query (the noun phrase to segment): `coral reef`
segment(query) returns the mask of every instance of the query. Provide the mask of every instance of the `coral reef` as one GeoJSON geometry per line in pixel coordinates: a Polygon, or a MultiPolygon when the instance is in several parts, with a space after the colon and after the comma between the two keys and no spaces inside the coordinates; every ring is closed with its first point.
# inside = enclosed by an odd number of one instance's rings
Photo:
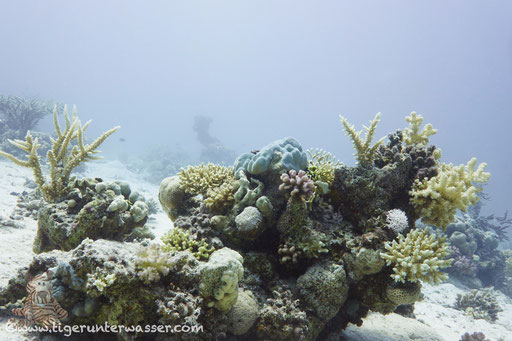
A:
{"type": "Polygon", "coordinates": [[[152,236],[148,229],[144,227],[147,220],[147,205],[141,200],[133,202],[128,200],[130,193],[129,185],[124,197],[121,193],[121,188],[116,182],[104,182],[99,179],[75,180],[69,187],[69,192],[62,202],[54,203],[47,203],[39,212],[37,236],[34,241],[33,248],[34,252],[39,253],[55,249],[66,250],[72,250],[86,238],[96,239],[129,240],[139,239],[152,236]]]}
{"type": "Polygon", "coordinates": [[[471,290],[468,294],[464,295],[459,294],[455,303],[455,308],[466,312],[464,313],[476,319],[484,319],[490,322],[493,322],[498,319],[498,313],[502,311],[502,310],[499,306],[495,296],[492,291],[492,288],[488,289],[478,290],[471,290]]]}
{"type": "Polygon", "coordinates": [[[36,137],[34,140],[29,130],[25,137],[25,141],[20,140],[8,141],[13,145],[26,152],[28,156],[28,160],[21,160],[6,152],[0,151],[0,155],[7,158],[17,165],[33,169],[35,181],[39,188],[44,198],[48,202],[57,202],[69,192],[69,185],[71,182],[71,171],[85,161],[99,159],[93,155],[99,152],[97,149],[109,136],[119,129],[119,127],[115,127],[104,133],[89,145],[84,144],[84,138],[83,133],[90,123],[90,121],[86,123],[83,127],[77,116],[76,107],[73,108],[73,116],[71,121],[68,115],[66,105],[64,108],[64,114],[66,122],[66,127],[62,132],[57,117],[57,106],[55,106],[53,112],[55,131],[58,139],[52,140],[52,148],[48,151],[47,156],[50,167],[50,180],[47,180],[42,173],[41,165],[37,151],[40,146],[36,137]],[[76,144],[69,150],[75,140],[76,144]]]}
{"type": "Polygon", "coordinates": [[[212,162],[223,165],[232,163],[237,156],[235,152],[222,144],[219,139],[211,135],[209,131],[210,124],[213,122],[213,118],[206,116],[195,116],[194,118],[193,131],[195,132],[196,136],[202,147],[200,159],[204,162],[212,162]]]}
{"type": "MultiPolygon", "coordinates": [[[[499,259],[485,256],[484,250],[496,250],[498,235],[489,229],[482,232],[464,231],[471,222],[449,225],[444,236],[442,230],[420,225],[417,221],[431,213],[422,206],[436,206],[433,198],[415,207],[412,192],[420,184],[439,181],[448,168],[439,162],[439,149],[427,144],[433,129],[421,129],[418,116],[411,115],[411,128],[404,135],[400,130],[389,136],[389,143],[372,143],[379,114],[366,129],[366,139],[342,118],[343,125],[356,146],[358,165],[352,168],[337,162],[325,151],[310,152],[310,160],[297,140],[290,138],[275,141],[256,151],[239,156],[232,167],[210,164],[188,167],[162,181],[158,195],[162,208],[172,221],[173,227],[161,240],[150,241],[143,226],[150,209],[147,201],[125,183],[93,179],[75,180],[61,202],[45,205],[40,214],[41,228],[39,238],[42,250],[28,267],[22,268],[6,289],[0,289],[0,305],[23,298],[24,273],[34,274],[51,269],[56,275],[52,281],[54,295],[63,308],[70,312],[68,324],[170,324],[202,325],[202,333],[159,335],[160,340],[323,340],[340,333],[350,323],[360,326],[370,310],[386,314],[404,306],[402,310],[412,314],[412,305],[421,298],[421,281],[437,283],[447,277],[442,271],[453,262],[446,257],[456,252],[474,262],[481,269],[498,269],[499,259]],[[448,249],[448,239],[457,249],[448,249]]],[[[469,195],[477,193],[466,181],[484,180],[483,167],[475,171],[471,164],[450,180],[469,195]]],[[[124,340],[156,337],[134,332],[118,336],[124,340]]],[[[457,209],[458,201],[443,199],[446,212],[457,209]]]]}
{"type": "Polygon", "coordinates": [[[412,282],[422,281],[438,283],[446,279],[447,275],[439,270],[445,268],[451,264],[452,260],[445,259],[449,254],[448,244],[445,237],[438,237],[434,235],[429,235],[428,230],[420,230],[416,229],[409,232],[406,237],[400,234],[397,241],[395,240],[391,243],[386,243],[384,248],[388,251],[380,255],[387,261],[387,265],[394,264],[394,274],[390,276],[397,282],[405,282],[406,280],[412,282]]]}
{"type": "Polygon", "coordinates": [[[21,138],[28,131],[34,129],[38,122],[46,116],[52,114],[53,105],[49,103],[51,102],[34,99],[27,99],[15,96],[8,96],[0,95],[0,135],[4,133],[4,129],[9,129],[18,132],[19,136],[16,138],[21,138]]]}

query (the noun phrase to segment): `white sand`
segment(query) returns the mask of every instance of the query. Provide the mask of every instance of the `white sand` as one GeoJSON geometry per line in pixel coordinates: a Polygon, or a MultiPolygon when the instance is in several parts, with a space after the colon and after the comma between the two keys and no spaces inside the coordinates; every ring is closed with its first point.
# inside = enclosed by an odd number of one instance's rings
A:
{"type": "MultiPolygon", "coordinates": [[[[464,332],[482,332],[492,341],[512,341],[512,299],[498,292],[498,298],[501,307],[504,311],[498,314],[498,319],[494,324],[481,320],[475,320],[452,308],[458,293],[468,292],[451,284],[446,283],[436,286],[424,285],[422,291],[425,296],[424,301],[415,303],[416,320],[405,318],[396,314],[383,315],[376,313],[370,313],[362,327],[350,326],[343,334],[344,340],[357,341],[406,341],[410,340],[421,341],[434,340],[457,341],[464,332]]],[[[0,226],[0,287],[5,286],[10,278],[15,275],[17,269],[30,263],[33,256],[32,249],[32,242],[36,232],[36,222],[30,218],[25,218],[19,222],[20,228],[0,226]]],[[[141,192],[147,199],[152,198],[158,202],[158,186],[147,182],[137,175],[129,171],[119,162],[97,163],[88,166],[85,176],[102,178],[104,180],[123,180],[128,182],[133,190],[141,192]]],[[[0,159],[0,217],[7,219],[16,205],[17,197],[9,193],[27,190],[23,185],[26,178],[32,179],[31,171],[13,165],[0,159]]],[[[159,210],[148,223],[155,235],[160,236],[171,228],[172,224],[165,214],[159,210]]],[[[20,333],[6,332],[5,319],[0,321],[0,341],[38,340],[38,335],[28,335],[20,333]]]]}

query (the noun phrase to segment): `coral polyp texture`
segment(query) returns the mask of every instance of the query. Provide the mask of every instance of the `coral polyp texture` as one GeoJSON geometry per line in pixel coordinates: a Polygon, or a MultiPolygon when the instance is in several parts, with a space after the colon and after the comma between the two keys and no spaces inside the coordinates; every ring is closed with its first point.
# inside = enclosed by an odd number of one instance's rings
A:
{"type": "Polygon", "coordinates": [[[77,114],[76,107],[73,108],[73,117],[70,119],[65,105],[64,110],[64,114],[66,125],[64,130],[61,129],[57,116],[57,106],[54,106],[53,116],[55,131],[57,138],[52,140],[52,146],[47,155],[48,162],[50,166],[50,177],[48,180],[43,174],[39,157],[37,151],[40,146],[38,142],[38,138],[33,139],[29,130],[26,135],[25,141],[19,140],[9,140],[11,144],[26,152],[28,159],[23,161],[8,153],[0,151],[0,155],[6,157],[17,165],[33,169],[35,181],[42,193],[44,198],[48,202],[54,202],[61,198],[69,192],[70,179],[72,170],[84,162],[99,159],[94,155],[99,152],[97,149],[109,136],[119,129],[119,127],[114,127],[103,134],[90,144],[84,144],[84,132],[89,125],[91,121],[89,121],[82,126],[77,114]]]}
{"type": "Polygon", "coordinates": [[[451,164],[441,164],[439,167],[439,174],[429,179],[425,178],[422,180],[416,179],[411,191],[410,192],[412,204],[424,223],[433,225],[445,229],[454,219],[457,209],[465,212],[468,207],[472,204],[476,204],[479,199],[477,195],[482,189],[479,185],[488,181],[490,177],[490,173],[484,171],[486,164],[482,163],[476,167],[477,162],[477,158],[472,158],[467,165],[463,165],[455,166],[451,164]]]}
{"type": "Polygon", "coordinates": [[[506,265],[503,257],[497,250],[498,232],[489,221],[480,233],[472,226],[482,223],[483,219],[460,217],[447,227],[445,237],[439,229],[416,226],[419,218],[442,227],[452,221],[455,211],[477,201],[478,184],[489,177],[473,159],[466,167],[441,164],[439,148],[428,144],[434,130],[428,125],[421,130],[422,117],[412,114],[408,118],[411,127],[391,133],[385,145],[383,139],[373,142],[380,115],[376,114],[363,137],[342,117],[342,123],[356,150],[357,166],[352,167],[337,161],[326,151],[312,150],[307,154],[297,139],[288,137],[239,156],[231,167],[209,163],[188,167],[162,181],[159,191],[160,204],[172,222],[161,239],[154,241],[145,224],[149,210],[148,202],[125,183],[104,181],[98,178],[73,181],[60,202],[46,204],[40,211],[34,251],[41,253],[0,292],[0,304],[14,307],[24,294],[18,289],[26,283],[25,275],[54,270],[54,296],[69,314],[66,324],[116,324],[120,325],[183,324],[204,327],[201,333],[145,334],[135,332],[118,336],[123,339],[202,340],[258,340],[293,341],[334,340],[350,323],[360,326],[370,310],[388,315],[402,305],[410,305],[420,299],[422,282],[437,283],[445,279],[444,269],[449,267],[455,254],[460,256],[450,271],[473,265],[492,282],[500,280],[486,275],[492,266],[506,265]]]}
{"type": "Polygon", "coordinates": [[[431,283],[439,283],[447,279],[447,274],[440,271],[451,264],[451,260],[444,259],[450,254],[446,237],[438,237],[432,234],[429,235],[428,230],[420,230],[416,229],[409,232],[406,237],[400,235],[398,239],[384,245],[387,252],[381,253],[381,257],[387,261],[387,265],[393,265],[394,274],[390,276],[397,282],[403,282],[407,281],[412,282],[423,281],[431,283]]]}

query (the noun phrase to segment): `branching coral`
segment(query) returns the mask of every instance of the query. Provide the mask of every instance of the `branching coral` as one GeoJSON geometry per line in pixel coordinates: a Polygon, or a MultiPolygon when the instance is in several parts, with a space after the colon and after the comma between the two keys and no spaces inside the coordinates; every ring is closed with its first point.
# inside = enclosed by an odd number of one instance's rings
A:
{"type": "Polygon", "coordinates": [[[335,168],[341,165],[341,161],[336,161],[334,156],[332,154],[321,149],[314,150],[310,149],[306,151],[309,155],[309,163],[307,171],[313,181],[321,181],[331,185],[334,180],[334,176],[335,168]]]}
{"type": "Polygon", "coordinates": [[[431,124],[426,124],[420,132],[420,127],[423,121],[423,117],[415,112],[411,112],[411,115],[406,117],[406,121],[410,124],[409,128],[405,128],[403,141],[408,145],[415,145],[420,144],[426,146],[429,142],[429,137],[437,133],[437,129],[434,129],[431,124]]]}
{"type": "Polygon", "coordinates": [[[366,129],[365,138],[364,142],[361,136],[362,131],[356,132],[353,125],[349,124],[347,120],[340,115],[340,119],[346,133],[351,139],[354,146],[356,150],[356,154],[354,154],[360,166],[365,167],[371,166],[375,157],[376,152],[379,147],[384,141],[385,137],[380,139],[372,146],[370,146],[373,140],[377,125],[380,119],[380,113],[377,113],[373,120],[370,123],[369,127],[364,126],[365,131],[366,129]]]}
{"type": "Polygon", "coordinates": [[[9,140],[10,143],[28,153],[28,160],[21,160],[8,153],[0,151],[0,155],[6,157],[16,164],[33,170],[36,184],[37,184],[44,198],[48,202],[55,202],[69,192],[70,179],[72,170],[82,163],[91,160],[96,160],[100,158],[93,155],[99,152],[97,149],[109,136],[119,129],[119,127],[115,127],[104,133],[91,144],[86,146],[84,143],[84,132],[90,123],[89,120],[83,127],[77,116],[76,107],[73,108],[73,116],[71,120],[68,115],[66,105],[64,108],[64,114],[66,122],[66,127],[62,132],[57,117],[57,106],[55,106],[53,113],[54,123],[57,139],[52,139],[52,148],[48,151],[47,156],[50,167],[50,180],[48,181],[42,173],[40,161],[37,151],[40,146],[37,138],[33,139],[29,130],[24,141],[18,140],[9,140]],[[76,141],[76,145],[72,144],[76,141]]]}
{"type": "Polygon", "coordinates": [[[182,168],[178,175],[181,187],[187,192],[193,194],[200,194],[204,196],[205,200],[205,205],[211,210],[217,212],[221,211],[225,208],[232,205],[234,201],[235,179],[232,167],[226,167],[209,163],[196,166],[190,166],[185,169],[182,168]]]}
{"type": "Polygon", "coordinates": [[[161,239],[165,245],[160,248],[164,251],[173,253],[179,251],[190,251],[196,259],[201,260],[208,260],[210,254],[216,250],[212,247],[208,247],[208,244],[202,239],[197,239],[192,236],[188,233],[178,228],[175,228],[163,235],[161,239]]]}
{"type": "Polygon", "coordinates": [[[484,171],[486,164],[482,163],[475,169],[477,161],[476,158],[472,158],[465,167],[464,165],[454,166],[451,164],[444,164],[440,165],[438,175],[429,179],[426,178],[421,181],[416,179],[410,192],[410,201],[417,213],[422,219],[424,223],[433,225],[445,229],[453,221],[457,209],[464,211],[472,204],[476,204],[479,199],[477,195],[482,189],[475,184],[487,182],[490,177],[490,173],[484,171]]]}
{"type": "Polygon", "coordinates": [[[282,182],[278,189],[281,191],[285,191],[289,192],[290,196],[293,198],[297,197],[306,202],[313,198],[315,188],[315,184],[309,178],[306,172],[302,170],[298,172],[294,170],[290,170],[288,174],[284,173],[281,176],[281,180],[282,182]]]}
{"type": "Polygon", "coordinates": [[[490,322],[494,321],[498,318],[497,315],[502,310],[498,304],[497,300],[491,289],[485,289],[481,290],[471,290],[468,294],[464,295],[459,294],[455,304],[455,308],[465,311],[466,315],[471,316],[476,319],[484,319],[490,322]]]}
{"type": "Polygon", "coordinates": [[[135,260],[135,264],[138,270],[137,275],[142,278],[147,282],[159,281],[162,275],[166,277],[173,265],[169,253],[162,250],[162,247],[158,244],[154,243],[146,247],[145,247],[137,253],[135,260]]]}
{"type": "Polygon", "coordinates": [[[437,283],[441,282],[447,278],[447,274],[440,271],[440,269],[448,267],[452,261],[451,259],[445,259],[450,253],[446,237],[438,237],[434,235],[429,235],[428,231],[415,229],[409,232],[406,237],[399,235],[398,242],[395,240],[391,243],[385,243],[386,252],[380,254],[382,258],[386,260],[388,265],[394,265],[392,278],[398,282],[416,282],[420,280],[431,283],[437,283]]]}
{"type": "Polygon", "coordinates": [[[49,102],[33,99],[26,99],[14,96],[4,96],[0,95],[0,117],[9,129],[20,131],[23,135],[27,131],[33,129],[41,119],[52,113],[52,106],[49,102]]]}

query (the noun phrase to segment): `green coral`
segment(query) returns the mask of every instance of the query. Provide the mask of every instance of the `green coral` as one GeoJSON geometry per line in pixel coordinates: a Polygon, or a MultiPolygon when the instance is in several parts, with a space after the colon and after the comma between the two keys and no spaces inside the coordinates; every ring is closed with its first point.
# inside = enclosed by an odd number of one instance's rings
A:
{"type": "Polygon", "coordinates": [[[387,242],[385,245],[386,252],[380,254],[382,258],[386,260],[388,265],[394,265],[392,278],[397,282],[416,282],[420,280],[431,283],[439,283],[447,279],[447,274],[440,271],[440,269],[448,267],[451,263],[453,259],[445,259],[450,254],[448,241],[446,243],[446,237],[441,237],[431,234],[430,235],[426,229],[422,230],[416,229],[409,232],[406,237],[399,235],[398,241],[395,240],[391,243],[387,242]]]}
{"type": "Polygon", "coordinates": [[[411,112],[411,115],[405,118],[411,127],[405,128],[404,133],[403,140],[405,144],[410,145],[415,145],[420,144],[426,146],[429,142],[429,137],[437,133],[437,129],[434,129],[431,124],[426,124],[420,132],[420,127],[423,121],[423,117],[415,112],[411,112]]]}
{"type": "Polygon", "coordinates": [[[422,217],[422,221],[427,224],[431,224],[444,229],[455,220],[456,209],[458,209],[465,212],[468,207],[477,203],[479,199],[477,195],[482,189],[474,183],[483,183],[489,180],[491,174],[484,171],[486,164],[482,163],[475,169],[477,161],[476,158],[472,158],[466,166],[462,165],[454,166],[451,164],[441,164],[439,167],[439,172],[437,176],[427,179],[420,180],[416,179],[410,192],[410,201],[419,216],[422,217]]]}
{"type": "Polygon", "coordinates": [[[364,142],[361,136],[362,131],[356,132],[353,125],[349,124],[347,120],[340,115],[340,120],[343,125],[344,129],[346,133],[351,139],[354,146],[356,150],[355,156],[357,161],[360,166],[365,167],[371,166],[376,153],[378,148],[384,141],[385,137],[379,139],[372,147],[371,144],[373,140],[377,125],[380,120],[380,113],[377,113],[373,120],[371,121],[369,127],[364,126],[364,130],[366,130],[364,142]]]}
{"type": "Polygon", "coordinates": [[[178,228],[174,228],[162,236],[161,239],[164,244],[161,251],[174,253],[180,251],[190,251],[195,258],[199,260],[208,260],[211,254],[215,251],[215,247],[208,247],[208,244],[202,239],[197,240],[187,232],[182,230],[178,228]]]}
{"type": "Polygon", "coordinates": [[[119,129],[118,125],[104,133],[91,144],[85,146],[83,133],[91,122],[89,120],[83,127],[77,116],[76,106],[73,109],[73,115],[71,121],[68,115],[66,105],[64,108],[64,115],[66,123],[66,128],[62,131],[57,118],[57,106],[55,106],[53,113],[55,131],[57,138],[52,140],[52,148],[48,151],[47,156],[50,167],[50,178],[49,182],[42,173],[40,159],[37,154],[37,150],[40,146],[36,137],[34,140],[29,130],[26,135],[25,141],[19,140],[9,140],[10,143],[24,151],[28,154],[28,160],[21,160],[6,152],[0,151],[0,156],[4,156],[19,166],[30,168],[33,170],[35,181],[41,191],[44,199],[48,202],[54,202],[68,193],[72,182],[71,175],[72,170],[84,162],[99,159],[95,154],[99,152],[97,149],[109,136],[119,129]],[[76,145],[72,144],[76,141],[76,145]]]}
{"type": "Polygon", "coordinates": [[[334,175],[336,166],[341,166],[341,162],[335,160],[335,158],[332,154],[321,149],[310,149],[306,151],[309,155],[309,163],[307,171],[310,176],[315,182],[318,181],[324,182],[330,185],[334,180],[334,175]]]}
{"type": "Polygon", "coordinates": [[[185,169],[182,168],[178,175],[181,187],[188,193],[193,194],[200,194],[204,197],[206,206],[211,210],[215,212],[219,212],[226,208],[231,206],[234,201],[235,179],[232,167],[227,167],[210,163],[194,166],[190,166],[185,169]]]}

